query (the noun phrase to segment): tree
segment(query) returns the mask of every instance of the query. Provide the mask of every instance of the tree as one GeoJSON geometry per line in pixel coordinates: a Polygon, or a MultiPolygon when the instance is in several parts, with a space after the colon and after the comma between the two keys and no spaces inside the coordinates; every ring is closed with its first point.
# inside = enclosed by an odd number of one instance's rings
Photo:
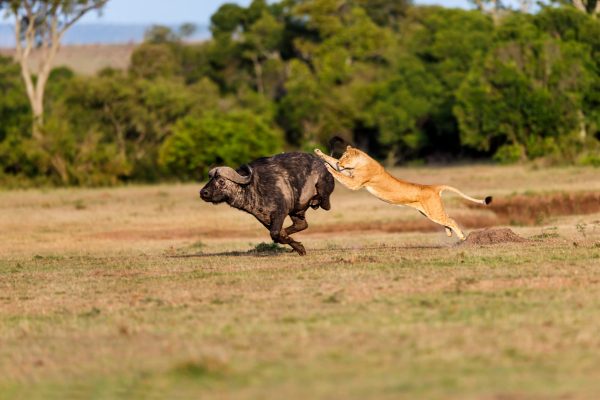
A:
{"type": "Polygon", "coordinates": [[[357,4],[364,8],[372,20],[379,26],[388,26],[397,31],[400,27],[400,20],[405,16],[408,9],[412,2],[411,0],[396,0],[392,1],[388,0],[356,0],[357,4]]]}
{"type": "Polygon", "coordinates": [[[161,77],[174,77],[179,71],[180,67],[177,60],[174,47],[166,43],[144,43],[136,48],[132,54],[129,69],[130,74],[135,78],[154,79],[161,77]]]}
{"type": "Polygon", "coordinates": [[[241,25],[245,19],[245,10],[241,7],[235,4],[230,3],[226,3],[219,8],[216,13],[211,16],[211,24],[210,29],[214,37],[217,38],[223,35],[230,35],[236,31],[241,25]]]}
{"type": "MultiPolygon", "coordinates": [[[[504,6],[501,0],[471,0],[474,5],[475,5],[477,10],[481,12],[489,14],[493,18],[494,23],[498,23],[500,18],[500,13],[504,6]]],[[[529,5],[525,6],[526,0],[521,0],[521,8],[529,9],[529,5]]]]}
{"type": "Polygon", "coordinates": [[[405,57],[396,61],[397,72],[389,79],[373,86],[374,90],[367,108],[363,114],[364,121],[370,125],[379,127],[380,143],[392,149],[388,156],[393,157],[417,152],[427,144],[427,138],[424,131],[423,126],[442,96],[442,87],[432,74],[428,73],[422,63],[415,57],[405,57]]]}
{"type": "Polygon", "coordinates": [[[253,24],[252,24],[244,35],[244,46],[243,56],[253,63],[257,91],[263,95],[265,92],[264,69],[264,64],[269,61],[276,63],[280,60],[280,53],[283,24],[276,20],[272,15],[265,11],[260,18],[253,24]]]}
{"type": "Polygon", "coordinates": [[[300,60],[290,61],[285,86],[285,94],[280,101],[280,120],[284,126],[288,135],[295,143],[311,146],[318,144],[325,144],[333,133],[352,139],[371,142],[371,138],[355,137],[356,128],[362,126],[361,114],[368,99],[368,87],[372,82],[380,80],[386,75],[392,53],[397,44],[390,28],[378,26],[369,16],[365,10],[349,1],[323,0],[313,0],[300,3],[291,10],[295,20],[302,22],[308,34],[304,34],[294,40],[295,51],[300,60]]]}
{"type": "Polygon", "coordinates": [[[180,41],[180,36],[169,27],[162,25],[154,25],[145,31],[144,36],[144,42],[152,44],[160,44],[176,42],[180,41]]]}
{"type": "MultiPolygon", "coordinates": [[[[431,83],[441,84],[441,89],[432,97],[425,97],[433,106],[427,114],[420,117],[422,131],[428,138],[421,143],[427,146],[420,151],[429,154],[434,153],[458,156],[464,148],[460,141],[458,124],[452,110],[456,102],[455,93],[467,75],[472,64],[477,62],[479,54],[485,54],[491,45],[495,28],[490,17],[479,12],[456,9],[446,9],[438,7],[425,7],[412,10],[406,24],[408,26],[400,47],[405,48],[420,59],[428,72],[432,75],[431,83]]],[[[410,94],[416,98],[423,97],[415,93],[410,94]]],[[[395,69],[400,72],[402,66],[395,69]]],[[[393,76],[399,75],[398,71],[393,76]]]]}
{"type": "Polygon", "coordinates": [[[180,43],[185,39],[193,36],[197,29],[196,25],[192,23],[184,23],[175,31],[168,26],[160,25],[154,25],[145,31],[144,36],[144,42],[153,44],[180,43]]]}
{"type": "Polygon", "coordinates": [[[578,10],[588,14],[596,16],[600,15],[600,0],[571,0],[572,5],[578,10]]]}
{"type": "Polygon", "coordinates": [[[499,41],[480,62],[473,63],[471,71],[457,91],[457,101],[454,111],[460,123],[462,144],[492,153],[498,161],[511,162],[547,156],[556,156],[567,160],[576,158],[576,153],[590,139],[581,134],[589,120],[586,103],[590,88],[596,87],[597,75],[587,46],[581,43],[561,41],[535,29],[530,16],[515,15],[505,21],[497,33],[499,41]]]}
{"type": "Polygon", "coordinates": [[[31,166],[24,154],[23,138],[19,131],[30,126],[30,117],[28,101],[21,82],[19,66],[9,59],[0,56],[0,174],[7,173],[14,175],[26,174],[31,166]]]}
{"type": "Polygon", "coordinates": [[[20,80],[19,67],[10,59],[0,56],[0,143],[15,127],[22,128],[24,121],[29,121],[28,106],[27,98],[20,80]]]}
{"type": "Polygon", "coordinates": [[[172,130],[172,126],[180,119],[188,115],[201,113],[203,108],[210,109],[215,106],[209,101],[214,100],[217,89],[209,84],[199,84],[189,87],[185,86],[181,80],[158,77],[151,79],[136,79],[131,75],[121,73],[108,76],[77,78],[64,94],[65,100],[63,119],[69,120],[74,135],[89,132],[101,135],[101,141],[112,143],[116,150],[115,159],[122,160],[121,165],[126,166],[120,173],[121,179],[133,179],[154,180],[159,177],[157,165],[159,147],[172,130]]]}
{"type": "Polygon", "coordinates": [[[43,135],[40,128],[43,124],[44,110],[44,95],[47,81],[51,71],[53,61],[59,49],[62,38],[67,30],[89,11],[100,10],[109,0],[0,0],[0,9],[6,8],[14,17],[15,25],[16,59],[20,63],[22,76],[33,115],[33,126],[32,133],[35,140],[42,141],[43,135]],[[39,70],[35,78],[28,59],[33,48],[39,48],[41,53],[39,70]]]}

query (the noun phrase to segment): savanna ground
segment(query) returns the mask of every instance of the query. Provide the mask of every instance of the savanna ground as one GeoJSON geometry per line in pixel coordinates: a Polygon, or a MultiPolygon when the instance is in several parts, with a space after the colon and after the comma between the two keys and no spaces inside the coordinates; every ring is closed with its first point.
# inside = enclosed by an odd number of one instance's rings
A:
{"type": "Polygon", "coordinates": [[[596,168],[464,167],[399,169],[395,174],[416,182],[453,184],[473,195],[494,195],[497,208],[469,207],[450,193],[444,197],[450,213],[463,226],[507,225],[528,242],[478,246],[460,245],[414,210],[387,205],[364,192],[350,192],[337,185],[330,211],[308,211],[309,230],[296,235],[308,249],[306,257],[267,248],[264,252],[249,251],[268,240],[268,232],[250,216],[224,205],[214,206],[198,200],[199,184],[124,187],[113,189],[67,189],[0,192],[0,398],[173,398],[282,399],[448,398],[507,399],[534,398],[597,398],[600,393],[600,205],[600,172],[596,168]]]}

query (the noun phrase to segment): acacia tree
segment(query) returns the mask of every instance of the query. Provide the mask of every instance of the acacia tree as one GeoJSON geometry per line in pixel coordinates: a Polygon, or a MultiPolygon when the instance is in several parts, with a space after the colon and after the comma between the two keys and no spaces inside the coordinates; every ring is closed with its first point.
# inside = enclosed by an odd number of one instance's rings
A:
{"type": "Polygon", "coordinates": [[[16,50],[15,57],[21,68],[21,73],[26,89],[33,116],[32,136],[39,141],[43,141],[43,135],[40,128],[43,124],[44,110],[44,93],[54,59],[59,49],[62,38],[67,30],[89,11],[100,10],[109,0],[0,0],[0,10],[5,9],[8,15],[13,15],[15,23],[15,36],[16,50]],[[33,48],[38,48],[40,52],[40,62],[36,77],[30,66],[30,56],[33,48]]]}

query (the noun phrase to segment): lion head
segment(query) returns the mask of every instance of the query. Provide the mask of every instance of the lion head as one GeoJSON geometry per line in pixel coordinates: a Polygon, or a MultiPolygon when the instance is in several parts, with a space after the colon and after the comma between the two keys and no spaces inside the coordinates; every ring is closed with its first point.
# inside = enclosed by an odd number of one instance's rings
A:
{"type": "Polygon", "coordinates": [[[359,168],[369,163],[369,157],[363,152],[357,149],[350,146],[347,146],[346,150],[343,154],[339,159],[337,165],[337,170],[348,175],[348,176],[352,176],[352,170],[359,168]]]}

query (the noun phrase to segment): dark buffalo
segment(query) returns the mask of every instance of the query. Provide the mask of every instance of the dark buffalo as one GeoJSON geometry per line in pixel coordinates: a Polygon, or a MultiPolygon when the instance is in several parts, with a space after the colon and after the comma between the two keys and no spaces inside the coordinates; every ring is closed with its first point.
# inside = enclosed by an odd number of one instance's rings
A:
{"type": "Polygon", "coordinates": [[[330,210],[330,196],[334,189],[334,180],[320,159],[312,154],[294,152],[279,154],[271,157],[258,159],[235,170],[229,167],[216,167],[209,172],[209,182],[200,190],[200,197],[205,201],[216,204],[224,202],[235,208],[245,211],[255,216],[269,231],[274,243],[289,244],[299,255],[306,255],[304,246],[289,236],[308,227],[304,214],[309,207],[330,210]],[[289,215],[293,224],[283,230],[284,219],[289,215]]]}

